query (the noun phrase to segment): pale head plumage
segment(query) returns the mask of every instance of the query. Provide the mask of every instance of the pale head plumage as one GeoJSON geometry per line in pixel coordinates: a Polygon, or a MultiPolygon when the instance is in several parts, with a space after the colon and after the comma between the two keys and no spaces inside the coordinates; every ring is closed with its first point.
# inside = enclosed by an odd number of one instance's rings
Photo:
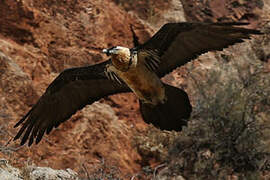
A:
{"type": "Polygon", "coordinates": [[[114,47],[107,49],[103,49],[103,53],[105,53],[109,56],[110,55],[122,54],[126,54],[129,55],[130,53],[130,52],[129,48],[124,47],[120,46],[114,46],[114,47]]]}
{"type": "Polygon", "coordinates": [[[125,71],[129,68],[130,64],[131,53],[129,48],[124,47],[120,46],[116,46],[108,49],[103,49],[103,53],[105,53],[109,56],[111,56],[111,58],[113,66],[117,68],[118,70],[125,71]]]}

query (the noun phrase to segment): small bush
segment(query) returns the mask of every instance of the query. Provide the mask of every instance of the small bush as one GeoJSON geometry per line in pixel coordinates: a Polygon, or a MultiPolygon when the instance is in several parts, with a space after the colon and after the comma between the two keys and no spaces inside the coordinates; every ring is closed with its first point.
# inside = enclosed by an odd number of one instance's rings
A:
{"type": "Polygon", "coordinates": [[[248,179],[258,179],[263,171],[269,171],[270,166],[269,139],[266,135],[269,133],[270,105],[270,73],[264,71],[263,66],[259,63],[258,65],[243,63],[245,64],[233,63],[229,65],[219,62],[219,66],[218,70],[212,70],[203,75],[198,72],[190,75],[194,82],[194,87],[197,91],[199,95],[194,110],[193,116],[188,125],[179,136],[169,154],[170,170],[170,174],[177,174],[182,175],[187,178],[202,179],[224,178],[234,175],[248,179]],[[200,81],[200,77],[204,77],[205,81],[200,81]]]}

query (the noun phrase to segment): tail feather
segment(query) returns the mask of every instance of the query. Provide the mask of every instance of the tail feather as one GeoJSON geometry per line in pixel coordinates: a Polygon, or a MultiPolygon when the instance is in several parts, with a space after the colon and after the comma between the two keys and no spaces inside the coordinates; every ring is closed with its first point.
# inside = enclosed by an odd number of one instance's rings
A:
{"type": "Polygon", "coordinates": [[[167,100],[164,104],[161,104],[154,106],[153,105],[144,103],[140,101],[140,107],[141,113],[145,122],[147,123],[151,123],[155,126],[158,127],[163,130],[172,130],[181,131],[183,126],[187,125],[187,121],[190,116],[192,109],[188,96],[184,91],[178,88],[165,84],[164,83],[167,100]]]}

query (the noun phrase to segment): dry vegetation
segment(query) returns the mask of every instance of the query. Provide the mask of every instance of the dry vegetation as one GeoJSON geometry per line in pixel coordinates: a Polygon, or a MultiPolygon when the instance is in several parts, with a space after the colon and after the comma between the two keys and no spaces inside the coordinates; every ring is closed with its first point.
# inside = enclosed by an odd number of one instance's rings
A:
{"type": "Polygon", "coordinates": [[[213,179],[219,178],[224,179],[232,176],[236,176],[246,179],[261,179],[270,168],[270,147],[269,143],[270,113],[270,73],[263,62],[258,61],[254,53],[261,44],[253,44],[253,49],[244,45],[243,47],[239,46],[234,47],[241,54],[243,49],[246,48],[245,53],[240,57],[238,53],[234,54],[219,53],[217,56],[218,61],[214,69],[210,69],[205,72],[199,71],[189,73],[189,79],[197,95],[196,98],[193,115],[190,120],[188,127],[183,130],[170,151],[168,161],[169,170],[164,174],[177,175],[181,175],[186,178],[191,179],[213,179]]]}
{"type": "Polygon", "coordinates": [[[188,177],[192,174],[195,179],[215,178],[216,176],[224,178],[231,174],[238,173],[246,177],[252,175],[255,177],[259,176],[261,171],[269,170],[269,148],[265,142],[263,131],[267,131],[268,127],[264,124],[260,123],[265,116],[270,117],[270,101],[269,97],[270,91],[264,91],[270,87],[270,76],[263,73],[257,73],[252,75],[246,80],[241,82],[233,78],[225,84],[220,81],[218,73],[213,72],[211,75],[213,81],[208,81],[205,88],[198,84],[198,87],[202,93],[202,98],[199,104],[199,112],[193,116],[191,122],[176,142],[170,153],[171,159],[178,159],[171,166],[173,171],[188,177]],[[213,82],[223,88],[217,89],[214,97],[205,95],[206,88],[213,87],[213,82]]]}

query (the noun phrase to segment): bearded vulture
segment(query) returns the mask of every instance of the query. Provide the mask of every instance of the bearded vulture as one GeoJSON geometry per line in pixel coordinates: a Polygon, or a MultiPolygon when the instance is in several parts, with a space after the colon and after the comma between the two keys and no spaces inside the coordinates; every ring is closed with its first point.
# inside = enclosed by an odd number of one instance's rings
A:
{"type": "Polygon", "coordinates": [[[29,147],[34,142],[39,143],[45,132],[49,134],[53,128],[58,126],[67,120],[74,114],[85,106],[94,102],[106,96],[112,95],[117,93],[132,92],[138,97],[140,105],[140,111],[145,122],[150,123],[161,129],[178,131],[186,124],[192,110],[189,100],[188,95],[182,90],[164,83],[159,79],[176,68],[183,65],[204,53],[214,50],[220,50],[236,43],[243,42],[244,39],[249,39],[252,34],[262,34],[257,30],[244,28],[240,26],[249,24],[240,22],[220,23],[194,23],[184,22],[180,23],[166,23],[154,36],[144,43],[130,49],[125,47],[117,46],[102,50],[111,58],[104,62],[90,66],[67,69],[62,72],[48,87],[45,92],[30,110],[14,127],[22,126],[13,140],[15,140],[21,137],[21,146],[28,140],[29,147]]]}

